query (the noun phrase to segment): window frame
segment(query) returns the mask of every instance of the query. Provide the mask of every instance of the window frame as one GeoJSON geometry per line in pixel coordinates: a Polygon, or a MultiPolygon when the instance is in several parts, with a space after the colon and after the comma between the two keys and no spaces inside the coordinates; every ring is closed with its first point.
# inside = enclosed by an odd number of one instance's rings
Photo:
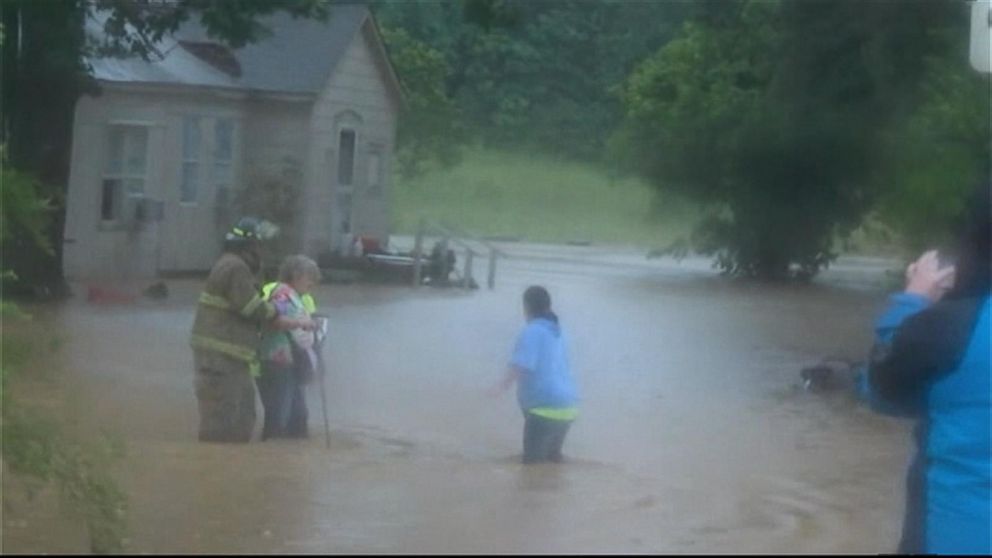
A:
{"type": "Polygon", "coordinates": [[[127,206],[126,201],[132,198],[144,198],[147,184],[152,123],[137,121],[112,121],[107,123],[103,135],[105,143],[104,157],[100,179],[98,224],[101,229],[112,229],[121,227],[126,221],[123,214],[127,206]],[[135,154],[134,150],[136,132],[143,134],[143,153],[141,153],[141,172],[134,172],[129,165],[129,158],[135,154]],[[111,196],[111,218],[105,218],[107,183],[111,181],[115,181],[111,196]],[[118,129],[121,133],[120,153],[113,153],[113,135],[118,129]],[[140,191],[134,192],[128,183],[140,182],[140,191]],[[112,168],[116,157],[119,163],[119,169],[112,168]]]}
{"type": "Polygon", "coordinates": [[[210,166],[210,182],[214,188],[214,200],[215,206],[219,207],[230,203],[235,181],[235,168],[237,156],[237,142],[238,120],[230,116],[219,116],[213,119],[213,138],[210,166]],[[227,144],[228,150],[225,157],[221,157],[221,147],[220,134],[223,126],[228,127],[228,133],[227,144]]]}
{"type": "Polygon", "coordinates": [[[200,114],[185,114],[182,119],[182,131],[180,141],[179,198],[179,205],[187,207],[195,207],[199,205],[201,197],[202,176],[202,156],[204,139],[203,134],[203,124],[206,119],[200,114]],[[196,124],[196,149],[188,149],[187,142],[189,138],[188,127],[192,123],[196,124]],[[187,165],[192,165],[194,172],[192,176],[193,194],[192,199],[185,199],[188,187],[187,182],[187,165]]]}
{"type": "Polygon", "coordinates": [[[336,185],[339,190],[353,190],[356,184],[356,174],[355,169],[358,156],[358,143],[359,137],[357,127],[349,126],[341,126],[338,131],[337,140],[337,148],[336,185]],[[342,181],[344,154],[343,146],[344,146],[343,138],[346,133],[350,133],[352,138],[349,171],[349,182],[342,181]]]}

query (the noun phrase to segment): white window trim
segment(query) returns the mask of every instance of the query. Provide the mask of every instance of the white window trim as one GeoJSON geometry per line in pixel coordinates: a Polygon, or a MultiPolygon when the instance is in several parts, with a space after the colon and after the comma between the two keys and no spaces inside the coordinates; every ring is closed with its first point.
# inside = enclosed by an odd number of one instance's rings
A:
{"type": "Polygon", "coordinates": [[[105,144],[103,167],[100,177],[99,190],[100,208],[98,222],[101,229],[110,229],[118,227],[123,224],[122,213],[125,209],[125,201],[132,198],[143,198],[147,187],[151,132],[154,123],[143,121],[113,120],[108,122],[103,135],[105,144]],[[120,171],[115,173],[109,172],[106,168],[111,155],[109,138],[113,128],[137,128],[145,130],[145,147],[144,166],[141,174],[129,173],[127,167],[126,156],[129,151],[128,146],[130,141],[127,134],[123,135],[121,167],[120,171]],[[113,219],[104,219],[102,209],[103,202],[104,184],[108,180],[117,180],[120,184],[118,207],[113,219]],[[139,196],[128,191],[126,184],[130,180],[140,180],[142,184],[142,192],[139,196]]]}
{"type": "Polygon", "coordinates": [[[180,176],[179,205],[182,207],[198,207],[200,204],[202,182],[201,178],[203,143],[203,123],[205,119],[202,115],[196,114],[184,114],[182,118],[182,129],[180,151],[180,176]],[[193,201],[183,200],[183,182],[185,179],[185,170],[187,163],[195,163],[197,166],[195,195],[193,201]],[[186,126],[190,119],[196,119],[198,130],[199,128],[199,144],[195,154],[195,158],[188,158],[186,154],[186,126]]]}
{"type": "Polygon", "coordinates": [[[335,169],[335,185],[338,193],[354,193],[359,173],[359,148],[361,137],[357,127],[350,125],[343,125],[339,127],[336,140],[336,153],[337,155],[335,169]],[[341,135],[348,130],[354,134],[354,139],[352,151],[351,176],[351,184],[344,184],[340,181],[341,151],[341,135]]]}
{"type": "Polygon", "coordinates": [[[215,198],[220,188],[227,188],[230,196],[236,181],[236,164],[238,148],[238,137],[239,123],[237,118],[226,116],[218,116],[213,119],[212,129],[213,133],[210,154],[210,182],[213,186],[215,198]],[[219,152],[218,131],[220,123],[226,121],[230,126],[230,152],[228,158],[221,160],[218,156],[219,152]],[[216,175],[218,163],[226,164],[228,168],[228,174],[225,178],[227,184],[216,175]]]}

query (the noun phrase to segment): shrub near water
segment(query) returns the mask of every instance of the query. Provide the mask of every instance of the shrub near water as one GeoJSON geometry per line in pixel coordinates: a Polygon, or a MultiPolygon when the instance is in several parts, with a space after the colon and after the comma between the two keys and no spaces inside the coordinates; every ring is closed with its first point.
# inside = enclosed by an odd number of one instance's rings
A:
{"type": "Polygon", "coordinates": [[[600,243],[651,246],[665,244],[688,229],[696,213],[691,206],[673,196],[660,197],[645,184],[637,180],[613,178],[603,169],[591,164],[556,160],[544,157],[474,149],[467,152],[462,163],[450,169],[435,171],[411,180],[396,179],[393,223],[398,234],[414,234],[420,217],[445,222],[482,235],[518,237],[529,241],[548,242],[589,241],[600,243]]]}
{"type": "Polygon", "coordinates": [[[4,491],[3,504],[6,511],[14,511],[17,505],[32,506],[37,493],[49,486],[56,489],[71,518],[84,524],[89,538],[89,551],[98,554],[114,553],[124,550],[127,498],[113,476],[113,466],[124,457],[123,441],[115,435],[104,433],[92,440],[84,440],[64,424],[45,406],[31,400],[24,400],[11,389],[12,382],[35,381],[47,386],[49,393],[58,391],[51,383],[58,379],[46,377],[36,369],[38,355],[57,350],[61,342],[55,337],[43,343],[31,316],[8,304],[3,312],[4,330],[1,335],[3,362],[0,371],[2,399],[2,416],[0,422],[3,444],[0,452],[5,474],[12,474],[27,491],[25,502],[4,491]]]}
{"type": "MultiPolygon", "coordinates": [[[[3,295],[13,286],[24,283],[15,270],[0,269],[0,413],[0,464],[5,476],[12,473],[28,487],[30,496],[47,485],[53,485],[70,511],[86,525],[91,552],[110,553],[124,549],[126,497],[111,475],[111,465],[122,457],[123,445],[112,437],[105,437],[97,444],[85,444],[69,434],[57,420],[39,406],[16,396],[12,390],[12,383],[26,380],[36,364],[34,360],[38,355],[57,350],[62,341],[52,337],[44,347],[37,340],[44,337],[36,323],[32,328],[31,316],[3,295]]],[[[46,232],[51,222],[50,207],[35,176],[20,172],[8,165],[0,145],[0,160],[3,164],[0,242],[6,250],[15,246],[21,253],[44,258],[53,255],[46,232]]],[[[5,512],[13,508],[11,495],[4,491],[2,500],[5,512]]],[[[29,258],[14,263],[31,262],[29,258]]],[[[42,378],[36,372],[34,380],[42,378]]]]}

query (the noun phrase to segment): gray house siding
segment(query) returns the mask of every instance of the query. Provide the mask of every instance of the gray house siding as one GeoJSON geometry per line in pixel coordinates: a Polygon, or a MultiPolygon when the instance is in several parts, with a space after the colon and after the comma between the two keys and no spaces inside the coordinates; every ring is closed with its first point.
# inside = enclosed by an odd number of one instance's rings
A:
{"type": "Polygon", "coordinates": [[[245,108],[246,114],[250,115],[246,123],[244,137],[246,156],[244,171],[246,182],[265,176],[279,176],[292,161],[298,162],[301,172],[306,162],[307,145],[309,141],[308,132],[308,120],[311,103],[282,103],[259,101],[250,101],[245,108]]]}
{"type": "Polygon", "coordinates": [[[353,176],[351,226],[351,236],[367,235],[387,240],[389,234],[392,158],[399,102],[388,81],[388,70],[379,52],[373,24],[369,20],[356,35],[325,88],[315,103],[311,120],[313,139],[311,146],[311,169],[309,187],[309,207],[314,208],[308,215],[308,237],[314,240],[308,249],[317,247],[323,239],[330,238],[331,248],[340,247],[346,239],[342,237],[337,212],[340,208],[335,194],[342,186],[339,182],[339,143],[342,129],[353,129],[356,135],[353,176]],[[370,184],[370,177],[378,175],[378,185],[370,184]],[[370,168],[375,161],[379,162],[377,171],[370,168]],[[330,206],[331,212],[322,211],[330,206]]]}
{"type": "MultiPolygon", "coordinates": [[[[118,271],[125,278],[131,275],[142,275],[156,271],[157,265],[150,235],[101,222],[101,189],[106,165],[109,127],[117,123],[140,123],[148,128],[148,152],[153,153],[164,144],[163,114],[131,101],[116,99],[110,94],[99,98],[82,98],[76,107],[70,175],[70,186],[67,193],[67,207],[64,254],[64,268],[69,278],[110,270],[118,271]]],[[[154,184],[163,171],[163,163],[159,157],[149,157],[146,162],[146,190],[151,191],[158,188],[154,184]]]]}
{"type": "Polygon", "coordinates": [[[277,34],[270,42],[235,51],[246,72],[240,81],[191,56],[177,43],[163,59],[151,62],[99,60],[93,65],[104,92],[98,97],[83,97],[77,104],[66,214],[64,264],[67,277],[74,280],[147,278],[163,272],[208,270],[221,250],[221,237],[237,217],[233,203],[239,190],[253,183],[297,172],[303,188],[297,225],[303,234],[300,250],[314,256],[343,246],[352,235],[372,235],[388,241],[391,162],[401,93],[371,17],[361,5],[334,7],[337,20],[324,24],[280,16],[272,20],[277,34]],[[350,235],[339,234],[334,225],[342,225],[339,153],[341,130],[348,128],[355,136],[351,194],[350,235]],[[133,220],[139,192],[162,208],[160,221],[133,220]],[[291,80],[274,80],[272,56],[282,64],[294,66],[291,80]],[[327,54],[321,65],[293,65],[290,53],[315,58],[327,54]],[[292,33],[297,25],[302,35],[292,33]]]}
{"type": "Polygon", "coordinates": [[[111,270],[124,276],[145,277],[164,271],[200,270],[211,265],[220,247],[219,233],[228,223],[218,223],[217,184],[213,178],[214,127],[218,119],[225,119],[235,125],[231,181],[237,184],[241,181],[242,144],[244,115],[238,100],[214,98],[202,92],[183,92],[139,91],[132,87],[105,85],[101,97],[84,97],[77,104],[66,221],[65,272],[70,279],[100,276],[111,270]],[[117,126],[134,126],[147,129],[144,198],[162,202],[162,221],[142,223],[134,222],[131,206],[123,206],[118,222],[108,223],[101,218],[101,203],[108,158],[110,128],[117,126]],[[196,156],[198,167],[195,199],[182,201],[180,193],[182,183],[184,124],[186,117],[198,117],[200,125],[200,141],[196,156]]]}

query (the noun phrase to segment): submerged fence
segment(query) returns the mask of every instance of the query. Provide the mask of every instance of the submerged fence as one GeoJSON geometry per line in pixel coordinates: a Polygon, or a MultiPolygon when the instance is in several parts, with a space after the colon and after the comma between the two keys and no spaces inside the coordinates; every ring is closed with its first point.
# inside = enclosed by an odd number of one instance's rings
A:
{"type": "Polygon", "coordinates": [[[487,286],[491,291],[495,286],[498,257],[507,257],[507,254],[486,240],[463,230],[445,223],[431,222],[421,218],[416,234],[413,254],[414,262],[413,287],[420,287],[423,270],[423,244],[425,237],[430,236],[440,237],[442,245],[446,246],[450,243],[462,248],[465,256],[461,276],[462,287],[468,289],[472,288],[473,280],[473,265],[476,257],[487,257],[488,261],[487,278],[487,286]]]}

